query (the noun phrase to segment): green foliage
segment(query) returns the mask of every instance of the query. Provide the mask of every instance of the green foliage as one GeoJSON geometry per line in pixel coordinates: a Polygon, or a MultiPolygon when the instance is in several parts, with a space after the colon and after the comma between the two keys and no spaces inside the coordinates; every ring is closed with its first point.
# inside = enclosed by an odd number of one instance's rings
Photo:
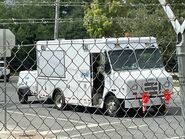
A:
{"type": "MultiPolygon", "coordinates": [[[[78,6],[72,6],[68,5],[70,6],[61,6],[60,9],[61,9],[60,16],[62,20],[63,20],[65,21],[60,24],[59,29],[59,38],[72,39],[87,38],[88,36],[87,32],[84,27],[83,24],[84,11],[83,7],[76,5],[78,6]],[[66,19],[72,19],[66,21],[65,20],[66,19]]],[[[76,2],[80,2],[80,0],[76,0],[76,2]]]]}
{"type": "MultiPolygon", "coordinates": [[[[94,0],[91,4],[85,11],[84,21],[84,25],[88,32],[91,37],[103,37],[101,36],[109,37],[122,37],[124,32],[129,32],[130,36],[140,37],[153,36],[157,38],[159,46],[162,51],[165,60],[169,58],[174,57],[175,53],[175,49],[176,35],[173,28],[161,6],[158,1],[154,0],[128,0],[125,4],[120,2],[119,0],[94,0]],[[110,23],[104,25],[106,22],[110,23]],[[101,5],[102,2],[105,5],[101,5]]],[[[179,18],[185,17],[184,7],[182,4],[183,0],[179,0],[175,1],[173,0],[169,0],[170,4],[171,4],[176,16],[179,18]]]]}
{"type": "Polygon", "coordinates": [[[102,37],[102,35],[104,35],[107,30],[111,27],[112,23],[113,22],[109,21],[105,14],[103,12],[99,5],[98,1],[96,0],[92,3],[91,3],[90,7],[85,11],[84,22],[84,26],[89,34],[91,38],[92,37],[102,37]]]}
{"type": "Polygon", "coordinates": [[[71,39],[77,39],[88,38],[88,35],[85,29],[82,24],[79,24],[79,22],[71,22],[70,25],[67,21],[66,23],[61,24],[59,28],[60,28],[60,33],[59,31],[60,37],[60,38],[71,39]]]}
{"type": "MultiPolygon", "coordinates": [[[[0,5],[0,19],[21,19],[17,22],[14,22],[9,20],[1,21],[9,24],[4,25],[0,25],[1,28],[8,28],[13,31],[16,37],[16,40],[17,44],[33,44],[35,41],[40,40],[48,40],[53,39],[54,33],[54,28],[55,10],[55,6],[49,5],[41,6],[43,5],[36,5],[33,4],[29,5],[0,5]],[[46,20],[47,19],[46,23],[44,20],[46,20]]],[[[60,22],[59,34],[59,38],[71,38],[69,39],[78,38],[85,38],[88,36],[84,27],[83,26],[83,21],[81,20],[73,22],[69,23],[70,22],[65,22],[65,20],[70,18],[73,20],[72,21],[77,19],[75,18],[83,19],[84,13],[84,9],[80,6],[61,5],[60,8],[60,16],[61,20],[64,20],[64,22],[60,22]]],[[[16,0],[16,2],[22,2],[26,3],[31,1],[28,0],[16,0]]],[[[37,2],[35,3],[43,2],[43,0],[32,0],[32,3],[37,2]]],[[[53,3],[53,0],[47,0],[47,2],[49,2],[53,3]]],[[[76,0],[76,2],[80,2],[82,0],[76,0]]],[[[66,0],[67,3],[70,0],[66,0]]]]}
{"type": "MultiPolygon", "coordinates": [[[[14,5],[14,4],[7,6],[9,5],[2,5],[1,3],[0,8],[0,20],[1,18],[0,24],[1,22],[0,27],[3,28],[8,28],[15,34],[16,38],[16,44],[21,46],[20,49],[14,48],[12,51],[12,57],[7,59],[12,63],[19,63],[23,62],[25,63],[22,68],[18,70],[23,70],[27,68],[28,67],[24,67],[25,64],[29,64],[31,63],[33,64],[36,59],[35,49],[32,49],[33,45],[29,47],[23,45],[29,44],[34,44],[36,41],[41,40],[49,40],[53,39],[54,29],[55,7],[55,6],[50,5],[46,6],[30,4],[31,5],[14,5]],[[13,19],[19,19],[18,21],[16,20],[13,21],[13,19]]],[[[82,7],[81,6],[77,6],[61,5],[60,8],[60,16],[61,20],[64,20],[64,22],[60,22],[59,29],[59,38],[65,38],[69,39],[80,38],[85,38],[88,36],[81,20],[77,22],[73,22],[69,23],[70,22],[65,22],[65,20],[71,17],[72,21],[76,19],[76,18],[80,18],[82,19],[84,15],[84,11],[82,7]]],[[[16,2],[30,3],[30,1],[28,0],[16,0],[16,2]]],[[[43,0],[32,0],[32,3],[37,2],[35,3],[43,2],[43,0]]],[[[52,0],[47,0],[47,2],[55,2],[52,0]]],[[[70,0],[66,0],[67,3],[70,0]]]]}
{"type": "Polygon", "coordinates": [[[149,9],[147,8],[149,7],[142,6],[141,7],[130,9],[128,13],[127,18],[125,18],[121,20],[119,20],[119,23],[123,30],[124,30],[130,33],[130,36],[143,37],[152,36],[157,38],[159,46],[162,51],[162,53],[164,57],[164,59],[167,59],[171,57],[172,56],[171,54],[175,51],[175,47],[176,48],[174,43],[176,39],[176,35],[173,28],[172,27],[171,23],[168,21],[167,17],[164,12],[162,8],[149,9]]]}
{"type": "Polygon", "coordinates": [[[118,36],[123,33],[122,32],[120,27],[118,23],[111,19],[119,17],[124,16],[127,10],[126,10],[119,5],[121,5],[121,1],[119,0],[93,0],[93,1],[85,10],[84,22],[84,26],[89,34],[90,36],[95,38],[104,36],[105,37],[114,37],[118,36]],[[101,6],[102,2],[104,4],[101,6]]]}
{"type": "MultiPolygon", "coordinates": [[[[32,20],[47,18],[51,19],[54,18],[54,9],[50,6],[46,6],[42,7],[42,6],[29,5],[23,6],[25,5],[10,5],[12,6],[1,5],[1,13],[0,18],[3,19],[9,19],[4,21],[9,24],[0,27],[5,28],[9,28],[15,35],[17,44],[23,43],[26,44],[32,44],[36,41],[41,38],[44,39],[45,36],[45,39],[51,39],[51,36],[53,32],[53,25],[51,24],[47,24],[35,22],[32,20]],[[19,19],[19,21],[11,21],[10,19],[19,19]]],[[[38,2],[42,0],[39,0],[37,1],[35,0],[35,2],[38,2]]]]}

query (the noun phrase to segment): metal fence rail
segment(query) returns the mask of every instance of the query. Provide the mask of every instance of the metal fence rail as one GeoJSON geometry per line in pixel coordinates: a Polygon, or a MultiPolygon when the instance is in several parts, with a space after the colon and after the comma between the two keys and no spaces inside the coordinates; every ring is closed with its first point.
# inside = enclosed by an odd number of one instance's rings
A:
{"type": "MultiPolygon", "coordinates": [[[[88,39],[66,39],[37,41],[33,44],[24,44],[23,42],[15,47],[11,52],[11,58],[4,55],[0,61],[0,74],[4,74],[0,83],[0,139],[23,138],[37,139],[42,138],[46,139],[53,138],[63,139],[72,138],[113,138],[144,139],[157,138],[161,139],[178,138],[184,138],[183,127],[183,118],[181,110],[182,104],[178,73],[178,68],[175,49],[176,41],[161,39],[157,34],[153,34],[148,37],[127,37],[88,39]],[[158,37],[151,37],[152,35],[158,37]]],[[[155,7],[157,5],[149,5],[155,7]]]]}

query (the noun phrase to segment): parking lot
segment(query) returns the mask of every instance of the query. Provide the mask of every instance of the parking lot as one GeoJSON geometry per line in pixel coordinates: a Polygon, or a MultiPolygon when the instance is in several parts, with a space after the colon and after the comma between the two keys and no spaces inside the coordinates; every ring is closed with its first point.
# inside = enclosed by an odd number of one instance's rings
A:
{"type": "Polygon", "coordinates": [[[0,138],[13,138],[17,137],[28,138],[62,138],[60,139],[70,138],[120,138],[124,137],[129,139],[136,138],[157,138],[166,139],[170,138],[175,139],[182,137],[183,133],[183,125],[180,107],[180,98],[178,94],[180,88],[176,87],[174,89],[174,93],[172,98],[172,102],[168,111],[165,115],[155,115],[155,113],[150,113],[145,116],[140,116],[133,110],[128,111],[128,115],[121,117],[110,117],[103,114],[103,111],[91,108],[79,107],[71,106],[67,106],[65,110],[61,111],[55,109],[53,104],[49,104],[43,101],[44,100],[39,100],[33,97],[29,100],[29,104],[20,104],[16,92],[16,80],[12,80],[6,84],[7,98],[6,104],[7,112],[7,130],[5,131],[3,127],[5,116],[4,103],[4,82],[0,82],[0,87],[1,91],[0,96],[0,138]]]}

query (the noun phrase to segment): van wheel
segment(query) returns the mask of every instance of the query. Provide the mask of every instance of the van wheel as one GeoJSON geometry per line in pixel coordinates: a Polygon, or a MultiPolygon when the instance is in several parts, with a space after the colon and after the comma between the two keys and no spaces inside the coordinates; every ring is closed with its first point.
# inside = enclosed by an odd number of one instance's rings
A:
{"type": "Polygon", "coordinates": [[[48,104],[54,104],[54,103],[53,99],[49,98],[46,100],[47,105],[48,104]]]}
{"type": "Polygon", "coordinates": [[[63,108],[65,105],[65,101],[63,93],[62,93],[59,91],[57,91],[54,97],[54,99],[55,107],[59,110],[63,109],[63,108]]]}
{"type": "Polygon", "coordinates": [[[118,107],[121,107],[119,100],[114,96],[109,96],[106,100],[105,102],[105,106],[107,114],[112,117],[115,116],[117,116],[119,114],[119,110],[120,108],[118,107]]]}
{"type": "Polygon", "coordinates": [[[19,102],[22,104],[27,104],[28,102],[28,95],[24,95],[20,94],[18,95],[19,99],[19,102]]]}

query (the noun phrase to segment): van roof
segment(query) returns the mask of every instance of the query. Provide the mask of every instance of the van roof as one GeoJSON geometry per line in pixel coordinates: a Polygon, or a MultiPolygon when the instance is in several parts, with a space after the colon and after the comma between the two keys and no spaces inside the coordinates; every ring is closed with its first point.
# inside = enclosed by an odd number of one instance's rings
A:
{"type": "Polygon", "coordinates": [[[126,44],[131,43],[154,43],[156,42],[156,38],[154,37],[122,37],[118,38],[102,38],[86,39],[75,39],[69,40],[61,39],[55,40],[51,40],[45,41],[47,40],[39,41],[38,40],[37,44],[46,44],[47,41],[50,44],[67,43],[74,44],[82,44],[80,43],[87,44],[95,44],[110,43],[108,44],[113,43],[118,43],[122,44],[122,43],[126,44]]]}
{"type": "Polygon", "coordinates": [[[82,48],[91,52],[91,53],[95,52],[93,53],[99,52],[103,50],[114,50],[129,49],[133,49],[133,50],[137,49],[141,49],[146,48],[153,47],[157,48],[156,38],[152,37],[122,37],[120,38],[107,38],[89,39],[82,39],[64,40],[64,39],[44,41],[38,41],[37,44],[37,50],[42,50],[46,49],[51,50],[58,50],[62,47],[58,47],[58,45],[64,45],[68,46],[64,48],[64,47],[61,49],[68,49],[68,47],[70,47],[76,44],[77,45],[85,46],[82,48]],[[46,47],[44,47],[48,45],[49,49],[46,47]]]}

